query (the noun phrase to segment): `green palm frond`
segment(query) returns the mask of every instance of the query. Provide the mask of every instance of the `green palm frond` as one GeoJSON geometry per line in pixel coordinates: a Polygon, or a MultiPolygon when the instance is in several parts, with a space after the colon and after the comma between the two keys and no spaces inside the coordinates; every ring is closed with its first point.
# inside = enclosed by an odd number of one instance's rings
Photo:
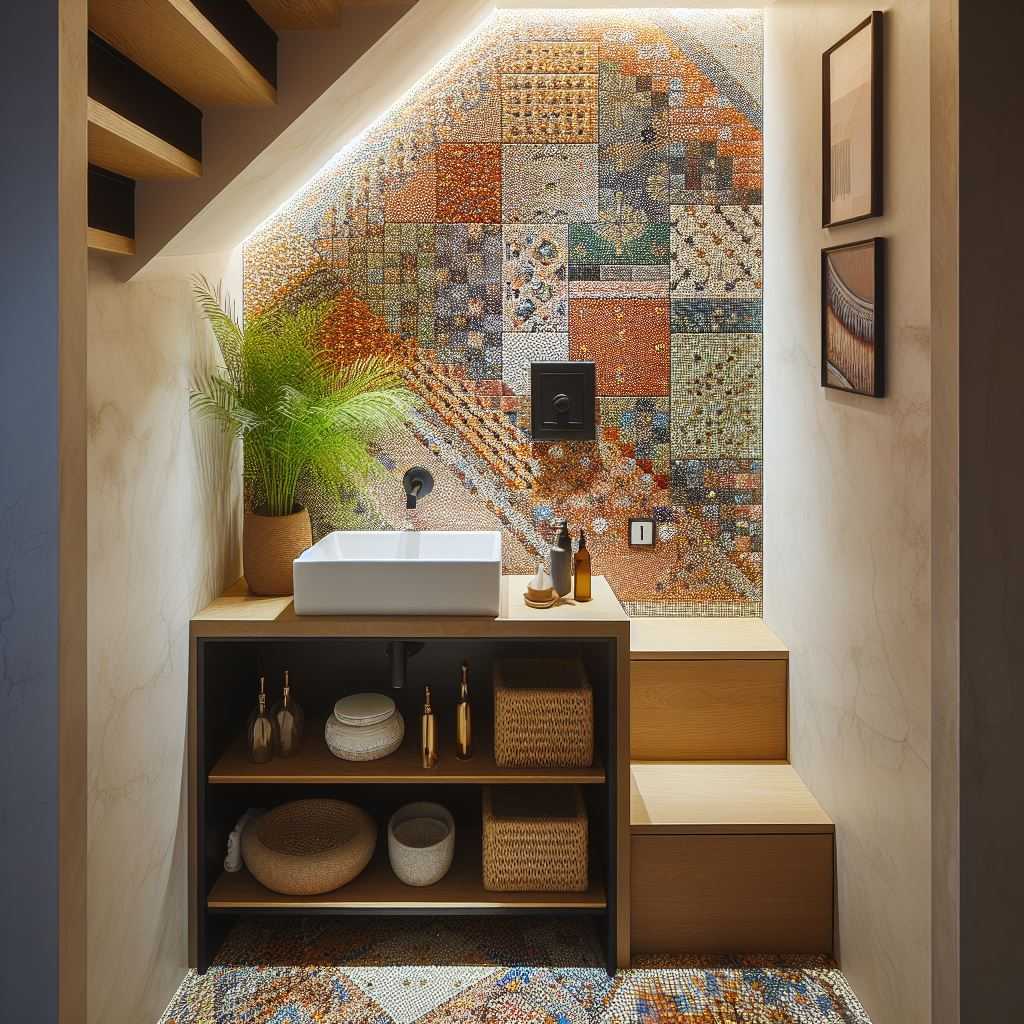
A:
{"type": "Polygon", "coordinates": [[[226,367],[233,378],[240,371],[241,351],[243,340],[242,331],[237,321],[233,305],[225,299],[219,286],[216,290],[212,289],[205,277],[199,276],[194,280],[194,292],[197,303],[210,326],[218,343],[226,367]]]}
{"type": "Polygon", "coordinates": [[[314,482],[319,490],[335,495],[365,484],[380,467],[369,451],[371,442],[382,432],[397,428],[406,421],[415,404],[396,363],[378,357],[362,359],[338,369],[320,348],[319,340],[327,309],[326,305],[306,305],[293,312],[279,307],[251,319],[243,327],[204,278],[195,280],[196,301],[219,342],[225,365],[194,386],[190,402],[197,413],[218,422],[222,428],[243,440],[245,451],[245,473],[271,515],[291,512],[302,480],[314,482]]]}

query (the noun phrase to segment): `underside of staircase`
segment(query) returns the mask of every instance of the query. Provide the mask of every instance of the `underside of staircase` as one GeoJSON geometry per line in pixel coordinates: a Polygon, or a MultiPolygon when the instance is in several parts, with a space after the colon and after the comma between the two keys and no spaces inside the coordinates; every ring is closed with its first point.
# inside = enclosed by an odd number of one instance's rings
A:
{"type": "Polygon", "coordinates": [[[89,0],[88,152],[89,248],[136,258],[131,273],[165,248],[176,232],[209,204],[361,57],[410,9],[414,0],[383,0],[372,3],[330,0],[89,0]]]}

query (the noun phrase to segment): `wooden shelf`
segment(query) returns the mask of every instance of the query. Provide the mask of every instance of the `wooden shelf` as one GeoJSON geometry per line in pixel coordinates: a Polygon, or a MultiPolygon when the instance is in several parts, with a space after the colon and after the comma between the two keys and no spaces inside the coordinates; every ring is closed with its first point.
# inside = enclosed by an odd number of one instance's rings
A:
{"type": "Polygon", "coordinates": [[[437,912],[478,911],[483,912],[553,910],[599,913],[607,908],[604,884],[599,880],[600,872],[592,869],[589,889],[584,892],[489,892],[483,888],[480,833],[474,830],[459,831],[457,826],[455,859],[448,874],[437,884],[427,887],[406,886],[393,873],[387,860],[386,843],[378,835],[378,846],[374,858],[362,874],[342,888],[329,893],[311,896],[288,896],[272,892],[259,883],[244,869],[237,873],[222,873],[212,887],[207,903],[209,910],[232,912],[278,910],[357,912],[383,910],[437,912]]]}
{"type": "Polygon", "coordinates": [[[201,174],[201,162],[96,100],[88,98],[88,143],[90,163],[133,179],[172,178],[195,178],[201,174]]]}
{"type": "Polygon", "coordinates": [[[750,763],[634,762],[631,767],[631,829],[633,834],[713,834],[834,833],[833,823],[789,764],[750,763]]]}
{"type": "Polygon", "coordinates": [[[189,0],[89,0],[89,27],[115,49],[200,108],[224,105],[270,105],[276,101],[276,89],[217,27],[189,0]]]}
{"type": "Polygon", "coordinates": [[[121,255],[135,255],[135,239],[96,228],[89,227],[87,244],[89,249],[121,255]]]}
{"type": "Polygon", "coordinates": [[[292,758],[276,758],[267,764],[254,764],[247,756],[244,736],[239,736],[216,762],[208,777],[210,784],[269,784],[412,783],[421,784],[456,783],[480,783],[598,784],[606,782],[606,774],[595,751],[595,764],[589,768],[500,768],[494,763],[492,731],[486,726],[477,726],[473,758],[460,761],[454,754],[454,736],[442,728],[439,735],[440,759],[436,769],[423,769],[420,762],[418,728],[407,727],[403,746],[391,756],[368,762],[343,761],[331,754],[324,739],[324,720],[308,722],[301,749],[292,758]]]}

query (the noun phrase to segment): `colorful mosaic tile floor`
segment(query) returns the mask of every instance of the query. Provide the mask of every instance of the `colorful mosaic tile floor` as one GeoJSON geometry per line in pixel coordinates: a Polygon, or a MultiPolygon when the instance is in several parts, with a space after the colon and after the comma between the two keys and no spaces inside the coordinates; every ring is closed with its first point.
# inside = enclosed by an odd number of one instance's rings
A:
{"type": "Polygon", "coordinates": [[[312,920],[240,925],[230,934],[214,967],[201,977],[190,971],[159,1024],[494,1024],[871,1024],[840,972],[824,958],[781,959],[766,957],[643,959],[639,965],[610,977],[601,966],[601,949],[594,933],[579,923],[526,918],[488,919],[378,919],[332,921],[312,920]]]}

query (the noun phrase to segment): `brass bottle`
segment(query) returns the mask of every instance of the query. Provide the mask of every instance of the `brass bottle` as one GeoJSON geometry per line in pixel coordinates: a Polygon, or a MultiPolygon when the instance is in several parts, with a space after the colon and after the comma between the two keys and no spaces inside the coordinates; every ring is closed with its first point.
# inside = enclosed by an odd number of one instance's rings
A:
{"type": "Polygon", "coordinates": [[[456,709],[456,736],[457,758],[465,760],[472,757],[472,714],[468,686],[468,662],[463,662],[461,668],[462,674],[459,698],[456,709]]]}
{"type": "Polygon", "coordinates": [[[585,532],[581,528],[577,552],[574,557],[574,599],[579,602],[586,602],[592,600],[591,575],[591,556],[586,544],[585,532]]]}
{"type": "Polygon", "coordinates": [[[271,760],[278,744],[276,723],[267,711],[267,701],[265,689],[265,678],[261,676],[257,707],[250,717],[247,738],[247,742],[250,759],[256,763],[265,763],[271,760]]]}
{"type": "Polygon", "coordinates": [[[289,672],[285,670],[282,698],[273,710],[272,714],[278,733],[279,751],[282,757],[292,756],[301,745],[304,727],[304,711],[291,695],[289,672]]]}
{"type": "Polygon", "coordinates": [[[422,765],[423,769],[431,769],[437,766],[437,757],[436,723],[431,703],[430,686],[426,686],[425,691],[425,702],[421,722],[421,743],[422,765]]]}

